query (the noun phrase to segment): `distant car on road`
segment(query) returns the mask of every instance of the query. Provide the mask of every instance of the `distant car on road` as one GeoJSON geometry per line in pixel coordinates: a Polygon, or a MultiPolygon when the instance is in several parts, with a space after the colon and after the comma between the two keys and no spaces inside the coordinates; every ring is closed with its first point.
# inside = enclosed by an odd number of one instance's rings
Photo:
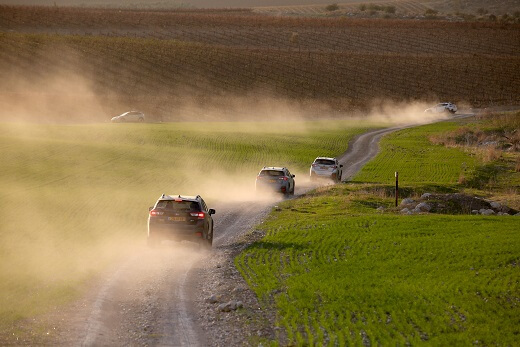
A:
{"type": "Polygon", "coordinates": [[[312,164],[310,168],[310,176],[311,182],[319,178],[325,178],[330,179],[336,182],[340,182],[342,177],[342,171],[343,165],[340,165],[336,158],[324,157],[317,157],[312,164]]]}
{"type": "Polygon", "coordinates": [[[139,111],[130,111],[122,114],[111,119],[111,122],[115,123],[132,122],[137,122],[141,123],[145,121],[145,114],[139,111]]]}
{"type": "Polygon", "coordinates": [[[158,245],[164,240],[171,240],[178,241],[187,240],[197,242],[204,246],[211,247],[213,239],[213,221],[212,216],[216,211],[208,208],[205,202],[199,195],[195,196],[167,195],[163,194],[157,201],[154,206],[149,208],[148,227],[148,245],[154,247],[158,245]]]}
{"type": "Polygon", "coordinates": [[[426,113],[438,113],[449,112],[453,114],[457,112],[457,106],[454,104],[450,102],[446,102],[444,103],[440,103],[433,107],[429,108],[424,111],[426,113]]]}
{"type": "Polygon", "coordinates": [[[295,175],[291,174],[287,168],[283,167],[263,167],[259,173],[256,178],[256,192],[267,191],[271,191],[278,192],[282,193],[286,195],[293,195],[295,190],[295,183],[294,179],[295,175]]]}

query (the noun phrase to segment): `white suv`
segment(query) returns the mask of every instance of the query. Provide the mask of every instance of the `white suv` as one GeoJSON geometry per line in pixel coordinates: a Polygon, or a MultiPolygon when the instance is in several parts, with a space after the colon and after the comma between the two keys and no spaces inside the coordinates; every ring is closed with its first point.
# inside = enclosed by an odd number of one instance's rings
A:
{"type": "Polygon", "coordinates": [[[340,182],[342,177],[342,169],[343,165],[340,165],[336,158],[322,157],[317,157],[314,161],[310,168],[310,177],[311,181],[315,180],[319,178],[326,178],[331,179],[336,182],[340,182]]]}
{"type": "Polygon", "coordinates": [[[450,102],[445,102],[447,103],[440,103],[433,107],[427,109],[423,112],[430,113],[441,113],[445,112],[456,113],[457,111],[457,106],[454,104],[450,102]]]}
{"type": "Polygon", "coordinates": [[[142,123],[145,119],[145,115],[141,112],[137,111],[130,111],[122,114],[111,119],[111,122],[115,123],[128,122],[138,122],[142,123]]]}

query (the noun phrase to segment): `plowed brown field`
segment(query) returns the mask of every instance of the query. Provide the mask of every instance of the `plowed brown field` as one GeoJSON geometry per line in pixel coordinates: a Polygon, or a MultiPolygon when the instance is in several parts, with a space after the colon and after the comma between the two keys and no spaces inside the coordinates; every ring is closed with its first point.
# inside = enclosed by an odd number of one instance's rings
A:
{"type": "Polygon", "coordinates": [[[33,7],[0,7],[0,70],[7,78],[0,80],[0,99],[24,98],[27,92],[47,93],[51,98],[60,98],[64,93],[81,101],[84,93],[71,90],[49,90],[46,83],[55,73],[79,74],[99,98],[109,114],[122,105],[130,105],[165,118],[188,96],[199,104],[207,103],[233,95],[263,96],[268,95],[296,100],[314,100],[341,110],[352,107],[365,108],[377,100],[401,101],[418,99],[466,102],[474,106],[516,104],[520,102],[520,25],[493,23],[454,23],[443,21],[424,21],[368,19],[300,18],[273,17],[256,14],[248,10],[160,11],[33,7]],[[13,79],[28,79],[32,88],[13,88],[13,79]]]}

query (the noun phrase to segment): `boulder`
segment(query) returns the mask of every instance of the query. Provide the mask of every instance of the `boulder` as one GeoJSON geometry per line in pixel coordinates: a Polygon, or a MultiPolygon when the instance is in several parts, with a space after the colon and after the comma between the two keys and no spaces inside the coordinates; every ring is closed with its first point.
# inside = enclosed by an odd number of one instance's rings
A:
{"type": "Polygon", "coordinates": [[[415,202],[413,199],[409,198],[406,198],[402,200],[400,205],[402,205],[411,204],[415,202]]]}
{"type": "Polygon", "coordinates": [[[421,195],[421,199],[427,199],[431,196],[433,195],[430,193],[425,193],[421,195]]]}
{"type": "Polygon", "coordinates": [[[473,215],[478,215],[479,213],[479,211],[477,210],[472,210],[471,213],[473,215]]]}
{"type": "Polygon", "coordinates": [[[406,208],[403,209],[399,212],[402,214],[408,214],[410,213],[410,209],[406,208]]]}
{"type": "Polygon", "coordinates": [[[415,208],[415,210],[418,210],[420,212],[429,212],[432,208],[433,207],[429,204],[425,202],[420,202],[415,208]]]}
{"type": "Polygon", "coordinates": [[[480,209],[479,212],[481,215],[494,215],[495,213],[495,211],[491,209],[480,209]]]}
{"type": "Polygon", "coordinates": [[[380,206],[375,210],[382,212],[386,209],[382,206],[380,206]]]}
{"type": "Polygon", "coordinates": [[[494,209],[499,209],[503,206],[500,203],[496,202],[492,202],[494,201],[490,202],[490,206],[494,209]]]}

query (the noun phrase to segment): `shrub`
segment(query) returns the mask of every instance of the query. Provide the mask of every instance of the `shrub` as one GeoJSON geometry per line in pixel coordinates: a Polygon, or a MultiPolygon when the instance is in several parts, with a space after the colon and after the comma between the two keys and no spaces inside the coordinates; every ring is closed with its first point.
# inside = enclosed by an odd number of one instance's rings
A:
{"type": "Polygon", "coordinates": [[[396,7],[394,6],[386,6],[385,8],[385,12],[390,14],[394,14],[396,11],[396,7]]]}
{"type": "Polygon", "coordinates": [[[488,10],[483,8],[479,8],[477,11],[477,12],[479,15],[483,15],[488,14],[488,10]]]}
{"type": "Polygon", "coordinates": [[[366,4],[362,4],[360,5],[359,6],[359,10],[361,11],[365,11],[367,8],[366,4]]]}
{"type": "Polygon", "coordinates": [[[335,3],[333,4],[329,4],[331,5],[326,6],[326,10],[329,11],[335,11],[339,9],[339,5],[335,3]]]}

